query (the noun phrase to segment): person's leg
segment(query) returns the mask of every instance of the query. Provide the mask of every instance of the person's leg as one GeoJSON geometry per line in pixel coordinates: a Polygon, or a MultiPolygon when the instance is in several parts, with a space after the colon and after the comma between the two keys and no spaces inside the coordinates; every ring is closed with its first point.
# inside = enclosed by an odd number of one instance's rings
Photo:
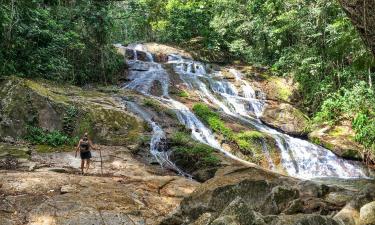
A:
{"type": "Polygon", "coordinates": [[[84,159],[81,159],[81,172],[83,175],[84,171],[84,159]]]}
{"type": "Polygon", "coordinates": [[[86,162],[86,172],[87,174],[90,164],[90,159],[87,159],[86,162]]]}

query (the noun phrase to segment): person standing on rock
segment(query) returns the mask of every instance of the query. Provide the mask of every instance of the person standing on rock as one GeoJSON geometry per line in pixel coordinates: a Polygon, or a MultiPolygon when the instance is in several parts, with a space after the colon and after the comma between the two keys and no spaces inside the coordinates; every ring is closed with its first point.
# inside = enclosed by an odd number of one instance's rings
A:
{"type": "Polygon", "coordinates": [[[92,150],[96,150],[93,145],[91,141],[88,137],[88,134],[87,131],[79,142],[76,148],[75,157],[77,157],[78,150],[80,152],[81,162],[81,171],[83,175],[84,173],[84,169],[86,163],[86,172],[87,174],[90,164],[90,159],[92,158],[91,151],[92,150]]]}

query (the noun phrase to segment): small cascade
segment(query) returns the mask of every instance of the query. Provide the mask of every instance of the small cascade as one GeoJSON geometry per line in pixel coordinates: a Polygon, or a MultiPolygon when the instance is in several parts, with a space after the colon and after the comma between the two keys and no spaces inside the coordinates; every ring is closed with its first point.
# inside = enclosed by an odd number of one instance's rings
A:
{"type": "Polygon", "coordinates": [[[149,95],[153,86],[157,81],[162,87],[163,96],[169,96],[169,76],[166,71],[162,69],[161,65],[153,62],[132,61],[128,63],[129,67],[129,78],[131,82],[125,85],[125,88],[136,90],[142,94],[149,95]]]}
{"type": "MultiPolygon", "coordinates": [[[[175,54],[168,55],[168,63],[173,65],[174,69],[186,86],[194,91],[200,96],[202,101],[208,103],[216,105],[225,113],[237,119],[254,127],[259,131],[266,134],[274,139],[280,151],[281,159],[281,163],[284,169],[289,175],[307,179],[317,177],[338,177],[345,178],[366,177],[363,167],[359,163],[341,159],[328,150],[304,140],[299,139],[280,132],[265,125],[258,119],[262,114],[265,103],[265,94],[254,89],[249,82],[245,80],[240,72],[234,69],[229,69],[229,72],[234,75],[235,85],[223,77],[219,71],[207,72],[205,65],[199,62],[184,58],[175,54]],[[240,87],[239,91],[236,87],[240,87]]],[[[169,87],[170,83],[169,74],[163,69],[162,65],[151,61],[146,62],[137,60],[132,60],[128,62],[130,69],[129,79],[132,80],[124,86],[126,88],[132,89],[156,99],[166,104],[176,111],[179,121],[191,129],[193,137],[200,142],[205,143],[221,151],[229,157],[245,163],[250,164],[246,161],[242,160],[221,148],[213,133],[182,103],[170,98],[169,93],[169,87]],[[160,83],[164,95],[160,97],[151,95],[151,89],[155,82],[160,83]]],[[[271,169],[276,170],[276,166],[273,161],[267,148],[266,143],[263,143],[263,151],[267,159],[271,169]]],[[[140,46],[136,47],[143,50],[140,46]]]]}
{"type": "MultiPolygon", "coordinates": [[[[263,106],[264,108],[265,103],[264,99],[258,99],[255,91],[248,82],[249,81],[244,80],[241,73],[238,71],[234,69],[230,69],[229,71],[235,76],[236,80],[237,81],[242,83],[241,88],[242,88],[244,97],[249,101],[250,108],[253,113],[254,111],[255,116],[258,118],[262,115],[263,111],[263,106]]],[[[259,95],[263,96],[265,95],[261,94],[259,95]]]]}
{"type": "Polygon", "coordinates": [[[135,114],[139,116],[145,120],[152,128],[152,137],[150,143],[150,152],[155,158],[160,165],[165,168],[175,171],[179,174],[187,177],[191,177],[190,175],[185,173],[174,164],[169,158],[170,153],[166,150],[166,137],[165,133],[159,125],[154,121],[153,121],[151,116],[135,103],[129,101],[125,101],[127,108],[131,110],[135,114]]]}

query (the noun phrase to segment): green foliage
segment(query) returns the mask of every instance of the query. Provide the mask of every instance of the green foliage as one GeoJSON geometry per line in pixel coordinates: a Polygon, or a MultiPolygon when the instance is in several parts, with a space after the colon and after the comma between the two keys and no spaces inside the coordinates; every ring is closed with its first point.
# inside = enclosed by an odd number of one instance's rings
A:
{"type": "Polygon", "coordinates": [[[151,99],[144,99],[142,105],[143,103],[143,106],[152,108],[153,109],[157,111],[161,110],[162,107],[161,107],[160,103],[156,100],[149,98],[151,99]]]}
{"type": "Polygon", "coordinates": [[[374,114],[371,115],[371,116],[365,113],[358,113],[353,122],[353,127],[356,133],[355,140],[361,143],[368,148],[372,150],[372,151],[375,156],[375,121],[374,114]]]}
{"type": "Polygon", "coordinates": [[[238,138],[246,140],[260,140],[264,138],[264,134],[258,131],[245,131],[247,132],[243,132],[237,135],[238,138]]]}
{"type": "Polygon", "coordinates": [[[314,119],[315,123],[320,123],[327,122],[332,125],[339,122],[343,119],[352,121],[352,126],[356,134],[355,139],[366,147],[373,150],[375,154],[375,104],[375,93],[373,89],[367,87],[367,83],[361,82],[349,89],[343,88],[338,92],[330,95],[324,102],[320,110],[314,119]]]}
{"type": "Polygon", "coordinates": [[[110,11],[113,3],[95,1],[62,2],[37,0],[31,1],[22,0],[18,1],[1,1],[0,14],[1,31],[0,36],[0,75],[16,75],[24,77],[40,77],[52,80],[77,84],[84,84],[88,82],[110,82],[114,80],[122,60],[116,54],[112,45],[111,34],[113,26],[110,11]]]}
{"type": "Polygon", "coordinates": [[[30,126],[27,128],[28,132],[28,133],[25,139],[29,141],[34,144],[43,145],[47,145],[51,146],[56,147],[64,145],[73,145],[78,142],[78,138],[69,137],[58,131],[47,132],[42,129],[37,127],[30,126]]]}
{"type": "Polygon", "coordinates": [[[178,147],[175,148],[176,153],[182,156],[183,157],[179,159],[181,160],[182,159],[183,161],[191,163],[192,162],[196,162],[196,166],[198,167],[203,166],[214,166],[218,164],[219,163],[219,159],[212,154],[214,151],[212,148],[206,145],[202,144],[198,144],[191,147],[182,146],[178,147]]]}
{"type": "Polygon", "coordinates": [[[239,133],[235,133],[232,129],[228,128],[218,114],[210,109],[207,105],[200,103],[193,105],[193,110],[197,116],[199,116],[204,122],[208,124],[211,129],[215,132],[222,134],[227,141],[237,146],[239,150],[245,154],[250,154],[255,162],[259,159],[255,159],[261,155],[262,155],[262,151],[261,146],[262,146],[262,142],[265,137],[261,132],[255,131],[247,131],[239,133]]]}
{"type": "Polygon", "coordinates": [[[187,91],[183,90],[179,92],[178,96],[184,98],[188,98],[189,97],[189,93],[187,91]]]}
{"type": "Polygon", "coordinates": [[[215,166],[219,164],[220,160],[213,154],[215,150],[209,146],[204,144],[198,143],[191,138],[190,134],[181,131],[175,133],[170,139],[170,143],[173,147],[174,152],[174,156],[177,160],[177,164],[185,168],[189,168],[190,170],[194,170],[202,167],[206,167],[215,166]]]}
{"type": "Polygon", "coordinates": [[[373,89],[367,87],[367,85],[365,82],[361,82],[350,88],[342,88],[337,92],[328,95],[326,100],[324,101],[320,110],[316,115],[314,119],[317,123],[325,122],[329,122],[333,124],[339,121],[344,118],[350,120],[354,119],[357,113],[366,112],[368,111],[373,112],[375,109],[375,93],[373,89]]]}
{"type": "Polygon", "coordinates": [[[191,142],[191,138],[187,133],[183,132],[177,132],[172,136],[171,141],[170,139],[172,145],[179,145],[184,146],[189,145],[189,142],[191,142]]]}
{"type": "Polygon", "coordinates": [[[250,154],[254,157],[257,157],[258,155],[262,155],[262,141],[263,141],[265,137],[263,133],[256,131],[247,131],[236,134],[234,137],[234,141],[237,145],[240,150],[245,154],[250,154]]]}
{"type": "Polygon", "coordinates": [[[230,128],[226,127],[224,122],[223,122],[218,114],[210,109],[208,106],[202,103],[198,103],[193,106],[193,110],[196,115],[201,118],[204,122],[208,124],[211,129],[215,132],[223,134],[228,140],[233,140],[233,132],[230,128]]]}
{"type": "Polygon", "coordinates": [[[63,119],[63,129],[66,134],[70,135],[73,133],[75,126],[76,121],[78,114],[78,109],[74,106],[69,106],[68,109],[67,109],[63,119]]]}

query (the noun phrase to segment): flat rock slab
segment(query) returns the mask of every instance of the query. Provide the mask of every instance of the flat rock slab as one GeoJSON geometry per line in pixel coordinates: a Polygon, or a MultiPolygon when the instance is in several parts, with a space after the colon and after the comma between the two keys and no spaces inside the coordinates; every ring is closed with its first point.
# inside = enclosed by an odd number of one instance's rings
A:
{"type": "Polygon", "coordinates": [[[76,173],[80,169],[72,153],[56,153],[39,155],[32,158],[38,163],[48,163],[53,167],[45,167],[32,171],[18,171],[0,170],[0,224],[16,225],[21,224],[44,225],[92,225],[101,224],[112,225],[118,224],[141,225],[156,224],[177,207],[183,198],[187,196],[195,190],[199,183],[182,177],[172,175],[167,171],[160,173],[157,168],[148,166],[133,158],[131,154],[122,147],[115,147],[101,146],[102,152],[104,176],[101,172],[100,159],[98,152],[94,152],[93,163],[88,175],[83,176],[76,173]]]}

